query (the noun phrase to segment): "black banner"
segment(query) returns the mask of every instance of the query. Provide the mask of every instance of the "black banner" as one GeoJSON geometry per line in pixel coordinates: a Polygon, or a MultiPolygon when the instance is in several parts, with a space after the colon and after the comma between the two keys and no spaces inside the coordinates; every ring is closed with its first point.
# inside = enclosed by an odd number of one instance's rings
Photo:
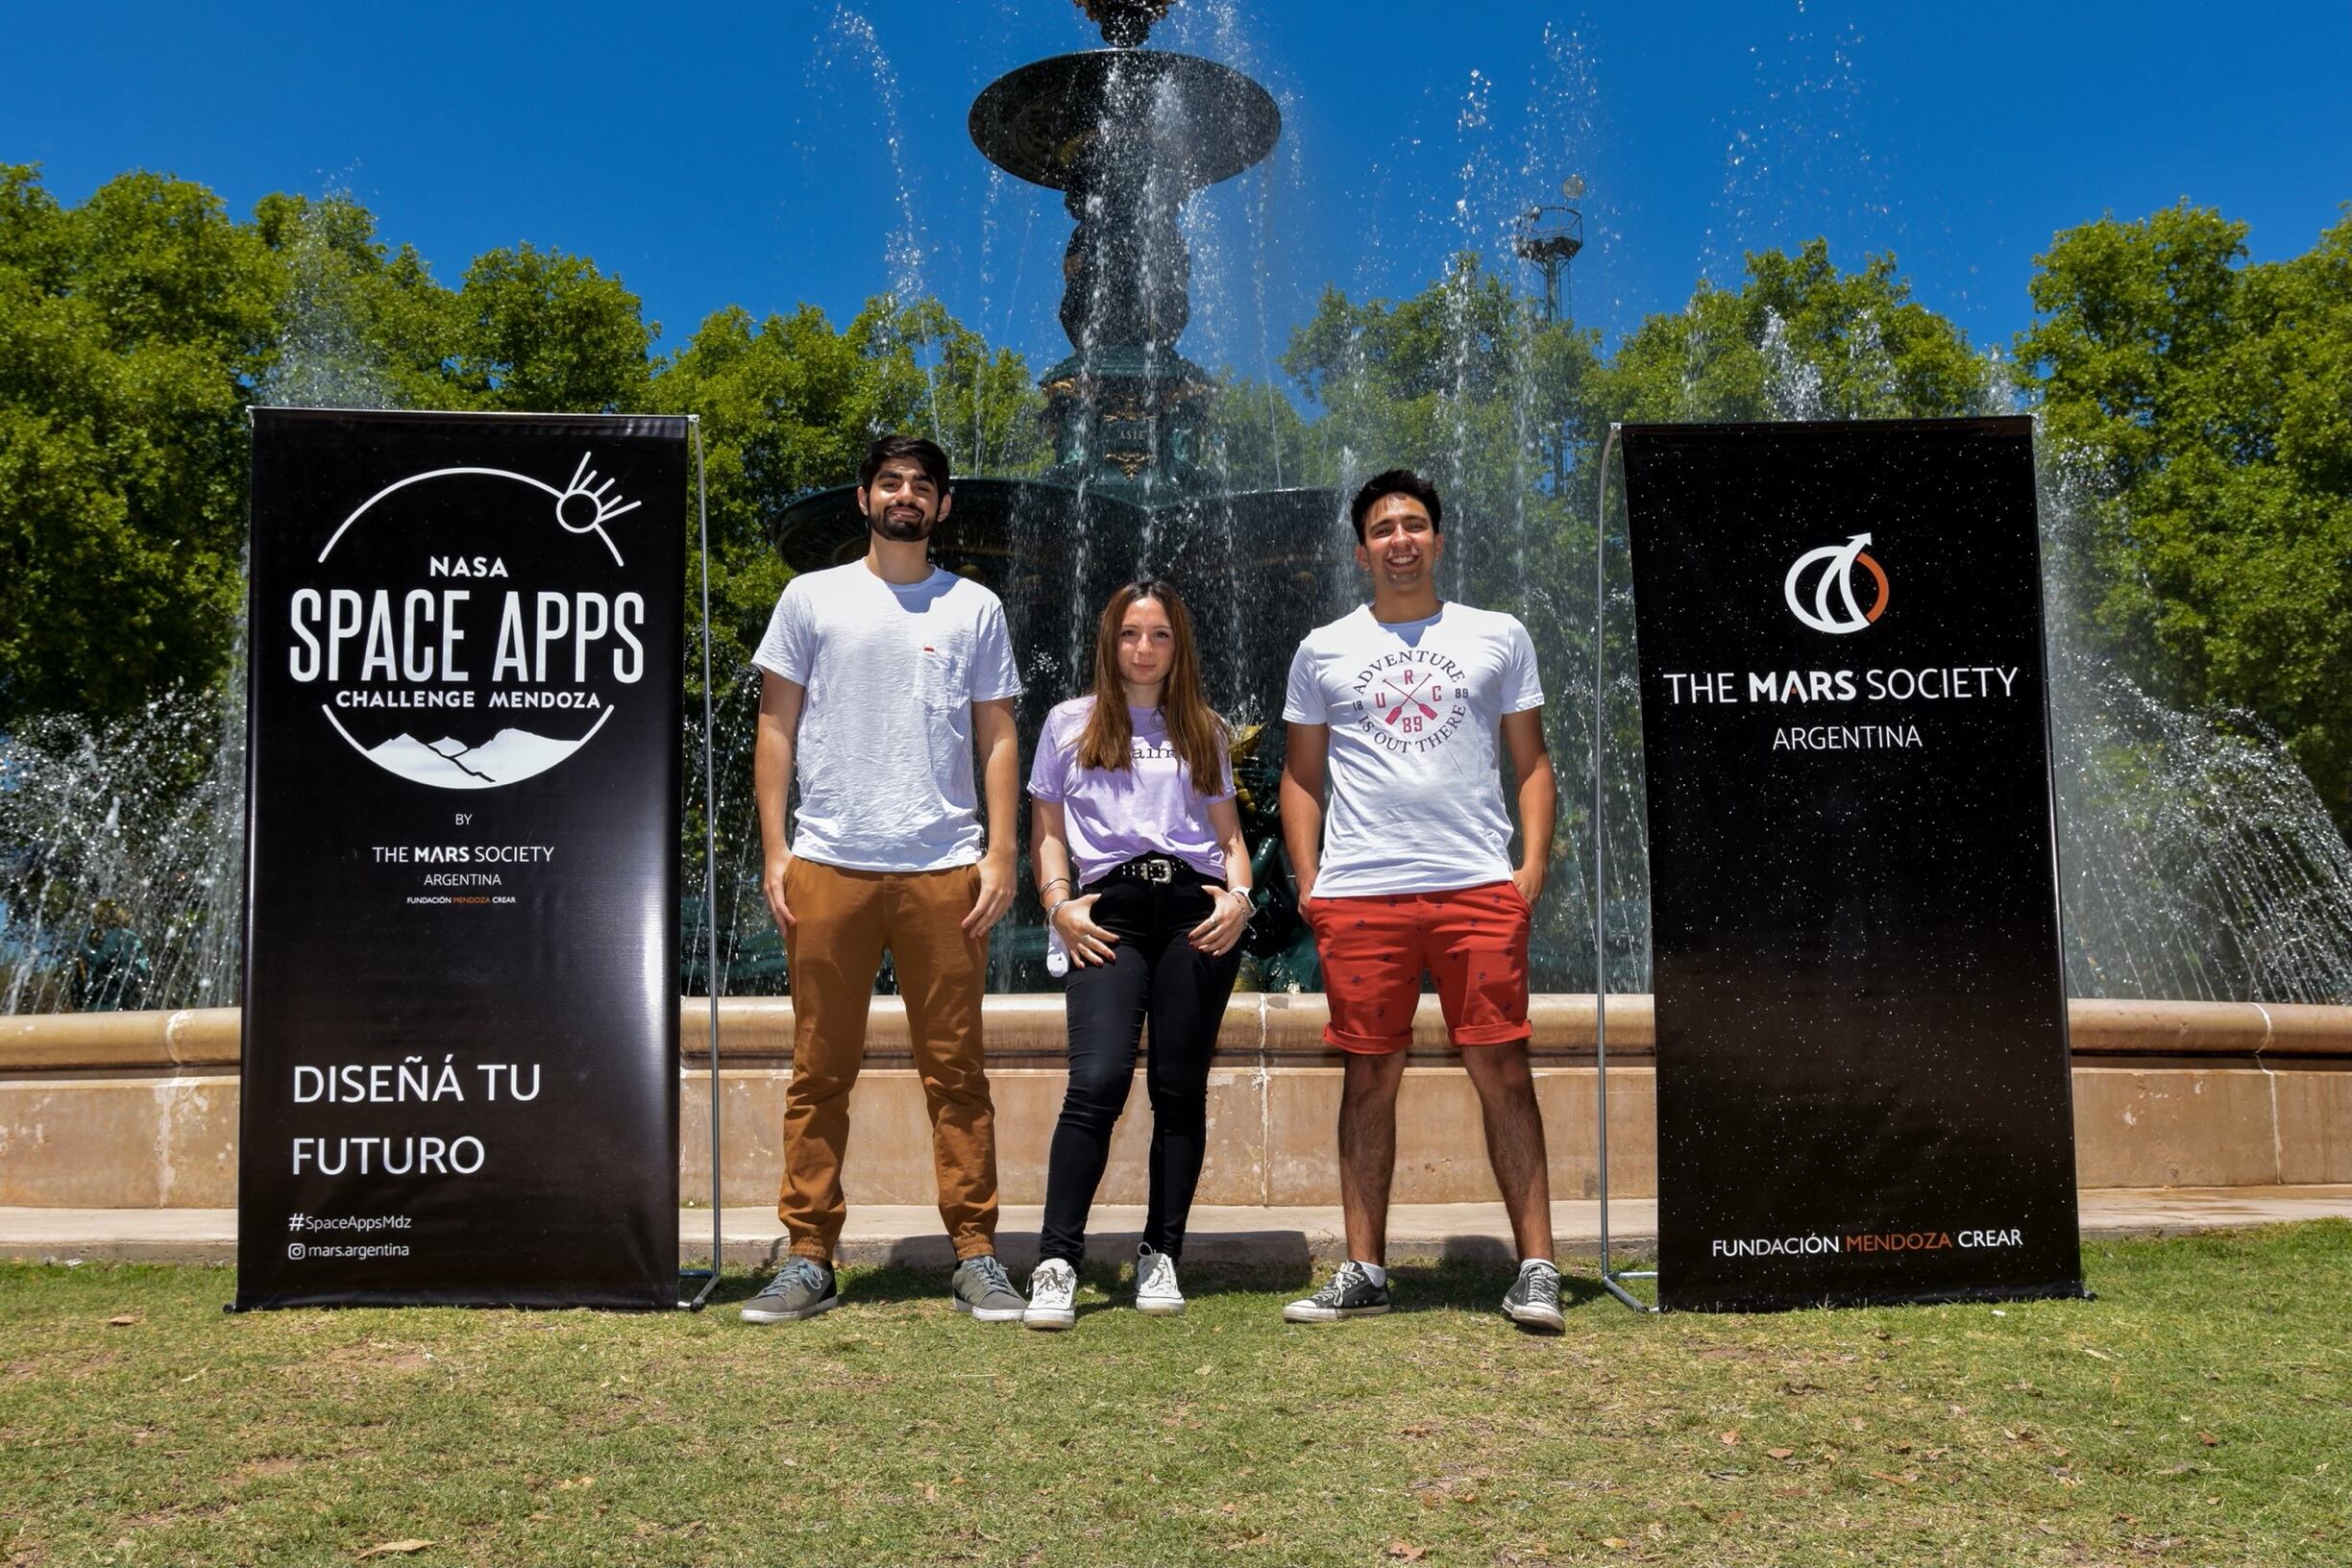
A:
{"type": "Polygon", "coordinates": [[[677,952],[682,598],[688,465],[686,421],[675,417],[522,416],[257,410],[254,430],[249,664],[247,876],[237,1305],[404,1304],[674,1308],[677,1300],[677,952]]]}
{"type": "Polygon", "coordinates": [[[1656,1020],[1661,1306],[1701,1310],[2081,1294],[2066,1004],[2060,950],[2031,421],[2005,419],[1624,429],[1648,796],[1656,1020]]]}

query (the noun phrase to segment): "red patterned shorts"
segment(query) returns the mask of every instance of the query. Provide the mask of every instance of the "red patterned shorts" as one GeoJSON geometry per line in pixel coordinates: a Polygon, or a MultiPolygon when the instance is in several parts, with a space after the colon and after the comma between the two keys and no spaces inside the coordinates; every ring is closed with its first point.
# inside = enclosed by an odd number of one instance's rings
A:
{"type": "Polygon", "coordinates": [[[1424,970],[1433,975],[1450,1038],[1458,1047],[1528,1040],[1530,907],[1513,883],[1507,881],[1438,893],[1314,897],[1309,914],[1321,960],[1330,1021],[1324,1031],[1325,1042],[1350,1052],[1387,1054],[1408,1048],[1424,970]]]}

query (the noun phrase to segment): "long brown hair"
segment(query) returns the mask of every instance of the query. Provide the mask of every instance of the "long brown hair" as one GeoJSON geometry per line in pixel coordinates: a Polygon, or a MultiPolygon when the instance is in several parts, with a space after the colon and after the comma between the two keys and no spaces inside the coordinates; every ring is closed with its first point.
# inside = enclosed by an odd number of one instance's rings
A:
{"type": "Polygon", "coordinates": [[[1228,726],[1206,702],[1188,614],[1172,585],[1146,577],[1126,584],[1114,595],[1100,616],[1094,661],[1094,705],[1078,741],[1077,761],[1082,768],[1123,770],[1132,767],[1132,726],[1116,655],[1125,615],[1137,600],[1148,599],[1160,602],[1172,630],[1173,654],[1162,691],[1162,710],[1172,748],[1188,773],[1195,793],[1212,796],[1221,791],[1226,758],[1228,726]]]}

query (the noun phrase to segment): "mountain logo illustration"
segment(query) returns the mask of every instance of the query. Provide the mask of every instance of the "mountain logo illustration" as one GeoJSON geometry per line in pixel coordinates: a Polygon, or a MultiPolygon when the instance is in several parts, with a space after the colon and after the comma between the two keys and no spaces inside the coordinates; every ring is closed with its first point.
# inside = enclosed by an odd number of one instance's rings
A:
{"type": "Polygon", "coordinates": [[[608,707],[585,735],[573,741],[549,738],[519,729],[501,729],[490,742],[476,747],[447,737],[426,745],[404,732],[373,747],[362,747],[328,708],[322,707],[331,724],[355,750],[387,772],[436,788],[467,790],[492,788],[527,779],[551,771],[587,744],[617,710],[608,707]]]}

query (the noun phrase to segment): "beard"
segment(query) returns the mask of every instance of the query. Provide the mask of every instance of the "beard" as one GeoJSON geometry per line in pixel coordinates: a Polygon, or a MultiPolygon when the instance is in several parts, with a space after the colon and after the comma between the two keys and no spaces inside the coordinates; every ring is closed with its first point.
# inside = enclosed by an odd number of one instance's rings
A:
{"type": "Polygon", "coordinates": [[[901,543],[923,542],[929,538],[932,528],[932,520],[921,513],[919,509],[902,506],[883,505],[870,512],[869,519],[870,530],[884,539],[901,543]]]}

